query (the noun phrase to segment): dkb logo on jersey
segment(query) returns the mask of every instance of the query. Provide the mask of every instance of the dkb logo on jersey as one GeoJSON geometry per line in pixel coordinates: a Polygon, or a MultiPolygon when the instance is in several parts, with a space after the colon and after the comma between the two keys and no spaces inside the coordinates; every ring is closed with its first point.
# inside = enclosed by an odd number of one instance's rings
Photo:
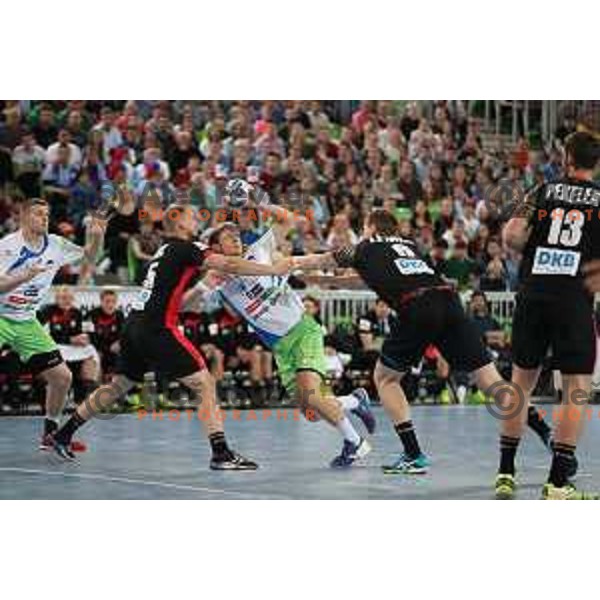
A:
{"type": "Polygon", "coordinates": [[[581,256],[579,252],[547,248],[542,247],[538,247],[534,259],[532,274],[539,275],[552,275],[575,276],[577,275],[581,256]]]}
{"type": "Polygon", "coordinates": [[[415,258],[404,258],[402,259],[397,259],[395,263],[400,272],[404,275],[408,275],[429,274],[433,276],[434,272],[423,260],[415,258]]]}

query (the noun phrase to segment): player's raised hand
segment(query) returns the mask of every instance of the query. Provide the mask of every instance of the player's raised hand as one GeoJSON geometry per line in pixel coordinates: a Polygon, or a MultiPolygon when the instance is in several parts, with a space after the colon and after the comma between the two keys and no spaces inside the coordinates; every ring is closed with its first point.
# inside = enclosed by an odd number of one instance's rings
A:
{"type": "Polygon", "coordinates": [[[596,259],[591,261],[583,266],[583,272],[586,276],[585,283],[586,287],[590,292],[595,293],[600,293],[600,259],[596,259]]]}

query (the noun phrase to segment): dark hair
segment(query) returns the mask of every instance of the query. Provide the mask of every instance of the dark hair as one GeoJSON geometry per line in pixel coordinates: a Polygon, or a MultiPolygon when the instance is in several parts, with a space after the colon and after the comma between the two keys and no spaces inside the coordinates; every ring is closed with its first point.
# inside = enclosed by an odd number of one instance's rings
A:
{"type": "Polygon", "coordinates": [[[491,305],[489,300],[487,296],[484,291],[480,290],[475,290],[472,294],[469,301],[469,305],[472,305],[471,304],[476,297],[480,297],[483,298],[487,311],[489,314],[491,311],[491,305]]]}
{"type": "Polygon", "coordinates": [[[208,246],[217,245],[220,243],[221,234],[225,231],[239,231],[238,227],[235,223],[228,222],[217,225],[207,238],[208,246]]]}
{"type": "Polygon", "coordinates": [[[382,235],[397,235],[399,232],[399,225],[395,216],[389,211],[382,209],[375,209],[368,217],[368,225],[375,227],[376,233],[382,235]]]}
{"type": "Polygon", "coordinates": [[[574,167],[579,169],[590,170],[594,169],[600,157],[600,142],[591,134],[587,132],[577,132],[570,135],[567,139],[565,145],[567,160],[570,159],[574,167]]]}
{"type": "Polygon", "coordinates": [[[100,299],[103,300],[105,297],[110,296],[116,297],[117,295],[116,291],[115,291],[111,289],[105,289],[101,291],[100,295],[100,299]]]}

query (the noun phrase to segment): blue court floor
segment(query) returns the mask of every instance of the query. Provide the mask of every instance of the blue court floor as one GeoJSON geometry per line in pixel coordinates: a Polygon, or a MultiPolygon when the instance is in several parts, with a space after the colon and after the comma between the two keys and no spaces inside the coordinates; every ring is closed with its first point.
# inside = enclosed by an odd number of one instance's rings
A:
{"type": "MultiPolygon", "coordinates": [[[[50,454],[36,451],[42,419],[24,417],[0,418],[0,499],[381,499],[489,499],[497,464],[497,423],[483,407],[426,406],[414,408],[413,417],[422,445],[433,461],[430,473],[424,476],[384,476],[379,467],[399,451],[399,442],[381,410],[377,408],[378,430],[372,439],[374,450],[361,465],[344,471],[331,470],[327,463],[339,451],[341,444],[336,432],[322,423],[314,424],[301,421],[269,419],[247,420],[243,413],[240,421],[227,420],[226,428],[231,445],[261,464],[257,472],[211,472],[208,468],[209,450],[197,420],[189,422],[185,416],[179,421],[139,419],[134,415],[117,416],[111,420],[94,421],[81,432],[90,449],[77,464],[64,463],[50,454]]],[[[549,455],[533,434],[529,433],[521,447],[519,465],[520,499],[537,498],[547,473],[549,455]]],[[[596,441],[600,435],[600,424],[596,407],[579,452],[581,468],[578,483],[582,489],[593,489],[600,480],[600,455],[596,441]]]]}

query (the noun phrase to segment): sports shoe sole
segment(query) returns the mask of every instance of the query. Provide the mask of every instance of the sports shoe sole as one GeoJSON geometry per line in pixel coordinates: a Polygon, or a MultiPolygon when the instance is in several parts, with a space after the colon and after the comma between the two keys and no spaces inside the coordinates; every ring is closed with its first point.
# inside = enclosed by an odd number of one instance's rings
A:
{"type": "Polygon", "coordinates": [[[382,470],[384,474],[389,475],[400,475],[404,474],[411,475],[420,475],[425,474],[429,471],[427,467],[412,467],[408,469],[398,469],[391,467],[382,466],[382,470]]]}

